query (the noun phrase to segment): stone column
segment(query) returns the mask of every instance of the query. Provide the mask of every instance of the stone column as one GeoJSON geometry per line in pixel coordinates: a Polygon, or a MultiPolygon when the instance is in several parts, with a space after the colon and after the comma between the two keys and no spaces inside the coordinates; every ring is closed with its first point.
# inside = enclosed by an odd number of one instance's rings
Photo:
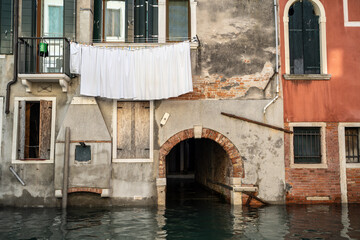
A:
{"type": "Polygon", "coordinates": [[[157,198],[158,206],[165,206],[166,202],[166,178],[157,178],[156,180],[157,194],[157,198]]]}
{"type": "Polygon", "coordinates": [[[81,43],[92,44],[93,30],[93,23],[94,1],[84,0],[78,0],[77,5],[77,26],[76,30],[77,36],[76,36],[77,41],[81,43]]]}

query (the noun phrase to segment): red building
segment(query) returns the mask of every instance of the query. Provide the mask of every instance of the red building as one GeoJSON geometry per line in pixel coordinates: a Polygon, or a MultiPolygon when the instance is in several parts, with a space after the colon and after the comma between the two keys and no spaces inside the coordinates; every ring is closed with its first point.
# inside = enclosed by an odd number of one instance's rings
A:
{"type": "Polygon", "coordinates": [[[360,107],[360,48],[359,44],[360,34],[360,0],[279,0],[280,39],[281,45],[281,71],[284,99],[284,117],[285,127],[295,132],[285,136],[285,162],[287,189],[286,203],[360,202],[360,156],[359,149],[360,107]]]}

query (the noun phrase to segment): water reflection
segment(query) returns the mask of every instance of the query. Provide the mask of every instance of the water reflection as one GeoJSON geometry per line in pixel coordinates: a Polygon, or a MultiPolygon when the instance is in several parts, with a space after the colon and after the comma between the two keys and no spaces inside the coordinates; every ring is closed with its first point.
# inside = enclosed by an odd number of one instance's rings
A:
{"type": "Polygon", "coordinates": [[[360,205],[342,205],[272,206],[260,208],[248,208],[236,207],[232,208],[217,198],[211,197],[205,200],[201,198],[182,200],[182,204],[170,204],[165,208],[119,208],[103,209],[71,208],[66,212],[56,209],[26,209],[4,208],[0,209],[0,239],[360,239],[360,205]]]}

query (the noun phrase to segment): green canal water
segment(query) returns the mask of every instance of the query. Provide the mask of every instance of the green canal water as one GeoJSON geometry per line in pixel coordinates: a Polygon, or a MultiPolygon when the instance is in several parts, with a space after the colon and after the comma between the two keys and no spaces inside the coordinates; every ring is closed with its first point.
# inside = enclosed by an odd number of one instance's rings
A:
{"type": "Polygon", "coordinates": [[[360,205],[330,205],[270,206],[258,208],[237,207],[233,208],[214,195],[208,193],[195,184],[179,183],[174,185],[168,184],[167,206],[163,208],[152,207],[120,208],[69,208],[66,212],[52,208],[0,208],[0,239],[151,239],[360,239],[360,205]]]}

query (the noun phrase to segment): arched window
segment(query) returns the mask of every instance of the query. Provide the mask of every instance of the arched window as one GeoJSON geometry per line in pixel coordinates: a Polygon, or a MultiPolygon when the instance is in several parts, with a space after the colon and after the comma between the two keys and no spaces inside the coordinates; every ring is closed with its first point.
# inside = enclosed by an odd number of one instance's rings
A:
{"type": "Polygon", "coordinates": [[[320,54],[319,31],[319,24],[318,20],[319,16],[316,16],[313,6],[308,0],[305,0],[297,2],[291,6],[288,13],[289,17],[289,33],[290,55],[290,74],[320,74],[320,54]]]}
{"type": "Polygon", "coordinates": [[[324,7],[319,0],[290,0],[286,3],[283,19],[284,23],[285,51],[285,65],[286,75],[291,78],[289,75],[308,75],[323,75],[317,78],[320,79],[329,79],[331,75],[327,75],[326,32],[326,20],[324,7]]]}

